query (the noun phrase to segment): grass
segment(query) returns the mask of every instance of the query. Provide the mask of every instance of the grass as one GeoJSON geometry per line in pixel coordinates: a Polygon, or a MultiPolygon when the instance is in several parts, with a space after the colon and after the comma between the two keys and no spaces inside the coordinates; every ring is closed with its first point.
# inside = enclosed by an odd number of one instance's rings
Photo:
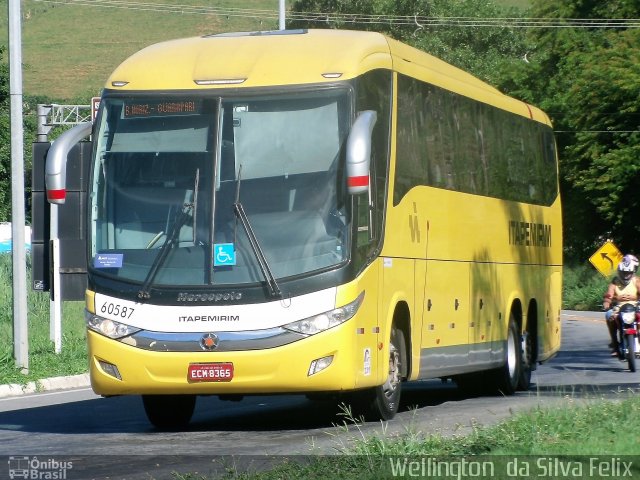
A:
{"type": "Polygon", "coordinates": [[[25,376],[15,364],[13,349],[12,274],[12,260],[10,254],[0,254],[0,384],[15,383],[20,384],[45,378],[83,373],[88,370],[86,341],[83,312],[84,304],[80,302],[65,302],[63,308],[62,331],[62,347],[60,355],[55,353],[53,343],[49,338],[49,294],[28,290],[28,328],[29,372],[25,376]]]}
{"type": "MultiPolygon", "coordinates": [[[[276,0],[217,0],[214,7],[264,10],[274,12],[276,19],[263,19],[256,15],[228,16],[192,14],[162,11],[158,4],[175,6],[176,2],[172,0],[153,0],[146,9],[110,8],[32,0],[23,0],[21,10],[23,18],[22,36],[23,42],[23,70],[24,94],[36,96],[41,95],[60,101],[74,101],[88,104],[91,97],[99,95],[104,83],[112,70],[123,60],[140,49],[151,44],[170,39],[230,31],[277,29],[277,16],[278,4],[276,0]]],[[[0,11],[0,42],[5,43],[7,38],[7,6],[0,11]]],[[[211,6],[210,2],[199,0],[180,0],[179,5],[211,6]]],[[[128,4],[144,3],[132,1],[128,4]]]]}
{"type": "MultiPolygon", "coordinates": [[[[590,401],[579,403],[570,397],[565,397],[565,404],[551,408],[540,408],[516,415],[504,422],[490,427],[478,427],[470,435],[445,438],[439,435],[423,436],[410,430],[401,436],[364,437],[349,449],[340,448],[341,456],[321,457],[285,460],[274,468],[266,471],[242,471],[231,466],[225,474],[214,478],[270,480],[291,478],[361,480],[398,477],[441,478],[472,478],[472,476],[440,475],[410,475],[407,469],[400,475],[401,467],[405,460],[417,462],[426,457],[443,462],[460,462],[463,458],[471,462],[493,464],[496,473],[490,478],[537,478],[541,476],[554,478],[601,478],[590,458],[597,458],[596,462],[609,463],[614,455],[620,462],[632,460],[631,473],[635,479],[640,473],[640,468],[637,464],[637,444],[634,433],[640,430],[640,397],[630,393],[615,401],[590,401]],[[565,469],[570,470],[565,476],[554,459],[559,459],[565,469]]],[[[174,477],[180,480],[201,480],[212,478],[198,473],[175,473],[174,477]]],[[[338,430],[359,429],[360,423],[345,411],[346,422],[338,430]]]]}
{"type": "MultiPolygon", "coordinates": [[[[621,426],[627,431],[636,431],[640,426],[640,398],[637,391],[623,391],[617,400],[606,400],[588,399],[581,402],[569,395],[563,397],[561,405],[556,407],[538,408],[515,415],[506,421],[491,427],[476,427],[471,435],[448,437],[437,435],[425,437],[409,428],[404,435],[397,437],[375,436],[361,439],[354,448],[342,448],[342,452],[365,456],[374,455],[435,455],[442,456],[497,455],[591,455],[614,452],[618,455],[637,455],[637,444],[621,433],[621,426]]],[[[357,429],[360,423],[346,412],[342,429],[348,429],[349,423],[357,429]]]]}
{"type": "MultiPolygon", "coordinates": [[[[59,103],[73,103],[88,104],[91,96],[98,96],[111,71],[127,57],[144,47],[164,40],[220,32],[278,29],[278,0],[217,0],[213,3],[202,0],[155,0],[148,2],[126,1],[129,7],[146,3],[147,8],[109,8],[61,2],[50,3],[45,0],[22,0],[23,80],[25,96],[43,96],[59,103]],[[210,15],[163,11],[158,5],[213,6],[218,8],[237,9],[234,15],[210,15]],[[251,9],[269,13],[269,15],[246,12],[251,9]]],[[[0,10],[0,45],[8,42],[6,0],[0,10]]],[[[526,8],[530,0],[496,0],[498,4],[526,8]]],[[[288,0],[285,5],[290,6],[294,0],[288,0]]]]}

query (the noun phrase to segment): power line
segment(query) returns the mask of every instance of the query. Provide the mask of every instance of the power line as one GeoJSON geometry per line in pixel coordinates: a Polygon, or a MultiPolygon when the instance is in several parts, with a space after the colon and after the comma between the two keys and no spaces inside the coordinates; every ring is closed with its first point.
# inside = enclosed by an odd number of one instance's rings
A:
{"type": "Polygon", "coordinates": [[[160,13],[194,14],[224,16],[237,16],[247,18],[255,18],[258,16],[265,16],[269,18],[278,18],[278,12],[270,10],[245,9],[202,6],[163,4],[143,2],[136,2],[121,0],[34,0],[41,3],[71,6],[100,7],[141,11],[148,11],[160,13]]]}
{"type": "Polygon", "coordinates": [[[640,19],[553,19],[506,17],[502,18],[470,17],[432,17],[410,16],[373,16],[350,14],[304,13],[300,14],[292,13],[290,17],[307,21],[328,23],[335,22],[373,24],[386,24],[416,26],[420,28],[445,26],[450,27],[499,27],[522,28],[640,28],[640,19]]]}
{"type": "Polygon", "coordinates": [[[623,134],[640,133],[640,130],[554,130],[554,133],[566,133],[571,134],[582,133],[605,134],[623,134]]]}
{"type": "MultiPolygon", "coordinates": [[[[361,24],[369,25],[380,24],[399,26],[414,26],[418,28],[433,27],[483,27],[534,28],[584,28],[599,29],[640,28],[640,19],[615,19],[597,18],[591,19],[569,18],[530,18],[508,17],[499,18],[481,17],[446,17],[370,15],[326,12],[294,12],[290,11],[286,13],[289,20],[303,21],[322,24],[332,23],[361,24]]],[[[162,13],[211,15],[217,16],[275,20],[279,19],[279,12],[275,10],[185,5],[164,4],[121,0],[35,0],[42,3],[76,6],[111,8],[162,13]]]]}

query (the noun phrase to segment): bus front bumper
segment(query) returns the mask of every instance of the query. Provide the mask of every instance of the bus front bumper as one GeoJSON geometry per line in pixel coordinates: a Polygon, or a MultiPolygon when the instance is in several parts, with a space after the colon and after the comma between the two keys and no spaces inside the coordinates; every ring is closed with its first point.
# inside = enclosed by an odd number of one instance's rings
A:
{"type": "Polygon", "coordinates": [[[375,375],[363,375],[363,368],[356,368],[353,334],[347,324],[286,345],[268,349],[220,352],[211,351],[187,352],[150,351],[129,345],[88,330],[87,335],[90,359],[90,372],[92,388],[98,394],[106,396],[129,394],[250,394],[295,393],[351,390],[375,385],[375,375]],[[225,373],[214,378],[208,369],[215,369],[216,365],[225,368],[225,373]],[[189,371],[194,369],[199,370],[195,374],[189,371]]]}

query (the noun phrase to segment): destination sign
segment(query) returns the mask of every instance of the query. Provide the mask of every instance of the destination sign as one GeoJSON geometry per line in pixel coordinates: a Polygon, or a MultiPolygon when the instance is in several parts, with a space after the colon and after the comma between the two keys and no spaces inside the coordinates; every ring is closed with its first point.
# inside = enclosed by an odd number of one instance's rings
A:
{"type": "Polygon", "coordinates": [[[145,117],[155,116],[178,115],[188,115],[201,112],[202,106],[202,102],[189,100],[160,100],[147,102],[133,101],[124,103],[124,118],[145,117]]]}

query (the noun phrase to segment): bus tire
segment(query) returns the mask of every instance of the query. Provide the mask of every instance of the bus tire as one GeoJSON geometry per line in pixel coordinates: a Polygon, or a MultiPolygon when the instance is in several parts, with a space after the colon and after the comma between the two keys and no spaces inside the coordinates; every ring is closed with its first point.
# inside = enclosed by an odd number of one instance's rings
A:
{"type": "Polygon", "coordinates": [[[373,388],[360,392],[356,392],[352,399],[352,405],[357,416],[362,413],[364,418],[371,421],[378,420],[391,420],[398,411],[402,389],[402,362],[407,360],[402,356],[405,351],[404,335],[402,331],[394,326],[391,331],[391,339],[389,343],[389,369],[387,377],[383,384],[373,388]]]}
{"type": "Polygon", "coordinates": [[[519,331],[512,313],[509,320],[505,350],[505,361],[503,366],[494,371],[494,380],[492,383],[496,390],[504,395],[513,395],[516,391],[520,381],[522,366],[522,351],[519,331]]]}
{"type": "Polygon", "coordinates": [[[143,395],[142,398],[145,412],[150,423],[155,427],[162,430],[174,430],[184,428],[189,424],[195,408],[196,395],[143,395]]]}

